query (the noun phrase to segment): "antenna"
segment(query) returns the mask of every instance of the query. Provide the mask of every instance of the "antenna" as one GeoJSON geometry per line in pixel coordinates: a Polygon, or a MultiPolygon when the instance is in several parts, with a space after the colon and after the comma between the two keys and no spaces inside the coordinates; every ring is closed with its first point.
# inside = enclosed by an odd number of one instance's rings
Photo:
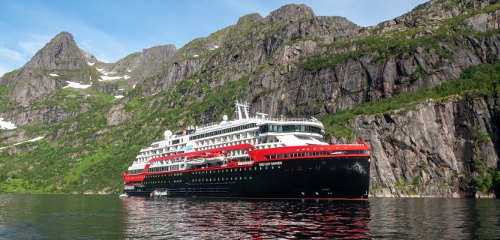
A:
{"type": "Polygon", "coordinates": [[[236,105],[238,117],[238,120],[241,120],[242,118],[242,113],[240,107],[240,105],[238,101],[236,101],[236,105]]]}
{"type": "Polygon", "coordinates": [[[265,113],[264,105],[265,107],[264,102],[263,98],[261,98],[261,99],[261,112],[264,113],[265,113]]]}
{"type": "Polygon", "coordinates": [[[248,102],[245,102],[243,107],[245,115],[245,118],[248,119],[249,119],[249,109],[248,102]]]}
{"type": "Polygon", "coordinates": [[[236,100],[236,105],[237,111],[236,111],[238,115],[238,120],[244,119],[243,118],[244,115],[245,119],[249,119],[249,109],[248,102],[240,103],[237,101],[236,100]]]}

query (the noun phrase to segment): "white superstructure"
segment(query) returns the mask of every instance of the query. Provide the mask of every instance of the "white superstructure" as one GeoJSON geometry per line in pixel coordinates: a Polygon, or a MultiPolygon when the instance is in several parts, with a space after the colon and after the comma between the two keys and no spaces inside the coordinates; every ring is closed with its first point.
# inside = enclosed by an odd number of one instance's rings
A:
{"type": "MultiPolygon", "coordinates": [[[[129,174],[138,173],[142,171],[147,163],[156,158],[178,154],[232,146],[242,144],[251,144],[257,149],[274,148],[288,146],[315,145],[328,145],[323,139],[323,124],[314,118],[303,118],[299,119],[281,118],[268,118],[267,114],[257,113],[254,117],[249,116],[249,111],[247,102],[243,104],[236,102],[236,118],[230,122],[224,114],[223,121],[201,127],[190,126],[178,133],[174,134],[169,131],[165,131],[165,139],[157,142],[152,143],[149,147],[142,149],[133,164],[128,170],[129,174]]],[[[172,158],[167,161],[153,161],[151,168],[156,168],[167,171],[172,170],[181,170],[186,169],[186,161],[191,160],[185,157],[172,158]]],[[[244,161],[249,158],[247,153],[242,150],[232,150],[225,153],[228,160],[244,161]]]]}

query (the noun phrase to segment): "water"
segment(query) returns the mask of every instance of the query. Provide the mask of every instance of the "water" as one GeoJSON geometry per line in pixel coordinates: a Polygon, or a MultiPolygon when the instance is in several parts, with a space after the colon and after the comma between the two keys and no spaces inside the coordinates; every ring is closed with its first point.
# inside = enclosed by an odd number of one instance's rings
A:
{"type": "Polygon", "coordinates": [[[258,201],[236,200],[171,199],[119,198],[115,195],[100,196],[78,195],[0,195],[0,239],[135,239],[204,239],[295,238],[299,239],[362,238],[414,239],[500,239],[500,200],[450,199],[410,199],[372,198],[368,201],[339,202],[317,201],[258,201]]]}

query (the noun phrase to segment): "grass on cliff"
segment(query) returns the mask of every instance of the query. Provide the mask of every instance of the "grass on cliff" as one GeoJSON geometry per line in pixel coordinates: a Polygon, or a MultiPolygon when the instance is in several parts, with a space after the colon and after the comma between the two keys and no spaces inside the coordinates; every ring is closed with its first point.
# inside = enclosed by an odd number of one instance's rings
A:
{"type": "MultiPolygon", "coordinates": [[[[462,26],[466,19],[478,14],[494,12],[500,9],[500,4],[494,4],[480,9],[470,9],[469,13],[460,15],[437,23],[429,30],[429,27],[422,27],[410,28],[403,30],[393,30],[386,33],[380,33],[367,35],[357,38],[334,42],[323,46],[329,49],[332,49],[333,53],[316,55],[306,59],[303,65],[304,69],[311,71],[317,71],[325,68],[334,67],[349,60],[355,60],[369,54],[373,57],[372,62],[383,61],[401,54],[410,53],[415,53],[420,46],[427,51],[432,50],[439,56],[441,61],[452,58],[452,51],[443,47],[443,43],[451,42],[456,39],[472,36],[485,37],[500,33],[498,29],[485,32],[474,32],[462,26]]],[[[494,62],[495,56],[491,55],[491,62],[494,62]]],[[[452,46],[452,48],[457,48],[460,46],[452,46]]]]}
{"type": "Polygon", "coordinates": [[[106,115],[113,104],[109,101],[98,101],[92,102],[92,110],[78,115],[71,119],[48,126],[36,126],[24,127],[34,135],[45,133],[47,138],[37,142],[23,144],[15,147],[28,149],[35,148],[18,154],[9,154],[8,150],[0,151],[0,192],[8,192],[53,193],[58,192],[69,193],[73,192],[80,193],[87,191],[98,192],[103,190],[107,192],[120,192],[122,185],[121,172],[126,170],[142,147],[145,147],[155,140],[160,140],[163,132],[167,129],[176,130],[182,126],[199,123],[208,119],[217,119],[224,113],[228,114],[232,113],[231,104],[239,96],[243,96],[248,85],[249,77],[244,77],[238,80],[228,83],[223,86],[209,86],[194,78],[173,85],[166,91],[150,97],[137,97],[124,105],[124,110],[133,116],[121,126],[108,126],[106,115]],[[50,140],[53,136],[57,136],[56,140],[50,140]]]}
{"type": "Polygon", "coordinates": [[[350,109],[337,112],[326,116],[322,118],[327,134],[350,139],[356,138],[350,125],[350,121],[359,115],[372,115],[389,112],[394,110],[410,108],[419,103],[421,103],[428,99],[433,99],[438,100],[453,95],[462,95],[469,98],[474,98],[484,96],[491,96],[500,93],[500,62],[493,65],[488,64],[469,67],[468,69],[464,70],[459,79],[445,82],[437,86],[429,88],[425,88],[414,93],[404,93],[388,98],[373,102],[368,102],[350,109]]]}
{"type": "Polygon", "coordinates": [[[476,188],[476,190],[486,193],[487,192],[494,191],[498,194],[500,194],[500,170],[492,167],[488,167],[484,160],[480,157],[476,156],[473,160],[473,171],[475,176],[474,181],[474,185],[476,188]]]}

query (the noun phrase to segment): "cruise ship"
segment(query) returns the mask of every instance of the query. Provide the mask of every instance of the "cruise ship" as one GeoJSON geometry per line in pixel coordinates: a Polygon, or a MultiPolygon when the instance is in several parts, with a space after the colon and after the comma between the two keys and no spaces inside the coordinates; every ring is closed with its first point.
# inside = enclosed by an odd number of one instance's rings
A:
{"type": "Polygon", "coordinates": [[[163,140],[155,142],[140,151],[132,165],[122,175],[124,183],[124,195],[129,196],[208,197],[219,198],[296,199],[367,199],[370,179],[370,147],[359,139],[356,144],[329,144],[324,140],[324,125],[315,118],[271,118],[266,114],[257,112],[254,116],[250,116],[248,104],[236,102],[235,120],[228,120],[227,114],[223,116],[222,121],[201,127],[190,126],[174,134],[170,131],[165,131],[163,140]]]}

